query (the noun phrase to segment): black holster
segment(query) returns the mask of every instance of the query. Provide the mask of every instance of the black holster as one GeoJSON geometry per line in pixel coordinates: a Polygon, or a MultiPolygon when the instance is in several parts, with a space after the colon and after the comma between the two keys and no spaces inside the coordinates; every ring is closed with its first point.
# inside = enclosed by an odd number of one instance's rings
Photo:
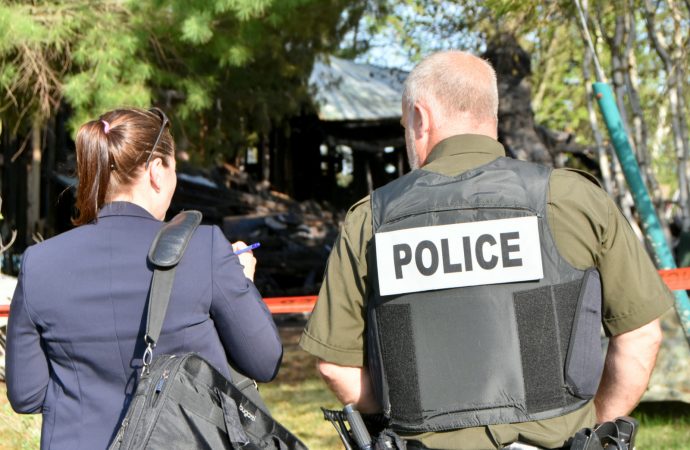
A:
{"type": "Polygon", "coordinates": [[[630,450],[634,448],[634,442],[639,425],[635,419],[627,416],[621,416],[612,421],[602,423],[594,428],[586,428],[579,431],[575,434],[567,448],[570,450],[630,450]]]}
{"type": "Polygon", "coordinates": [[[337,431],[346,450],[359,450],[363,448],[370,448],[374,450],[406,450],[406,443],[399,435],[386,426],[386,422],[382,414],[362,414],[361,418],[367,430],[371,437],[371,447],[362,447],[355,438],[353,430],[353,425],[343,410],[329,410],[322,408],[324,419],[330,421],[337,431]]]}

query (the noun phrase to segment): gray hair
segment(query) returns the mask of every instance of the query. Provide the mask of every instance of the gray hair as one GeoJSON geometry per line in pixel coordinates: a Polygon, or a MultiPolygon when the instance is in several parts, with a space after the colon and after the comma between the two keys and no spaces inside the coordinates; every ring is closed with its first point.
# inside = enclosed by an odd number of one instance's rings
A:
{"type": "Polygon", "coordinates": [[[423,100],[427,102],[432,110],[439,112],[441,118],[450,119],[464,112],[469,113],[476,121],[491,120],[497,121],[498,109],[498,94],[496,73],[491,65],[487,61],[463,51],[452,50],[434,53],[426,58],[414,68],[405,81],[403,95],[404,107],[412,114],[416,102],[423,100]]]}

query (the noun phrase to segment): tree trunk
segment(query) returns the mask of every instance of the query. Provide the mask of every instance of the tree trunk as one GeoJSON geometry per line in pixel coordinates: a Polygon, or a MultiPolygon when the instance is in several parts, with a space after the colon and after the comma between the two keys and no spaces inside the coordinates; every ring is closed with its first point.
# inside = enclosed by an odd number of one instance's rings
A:
{"type": "Polygon", "coordinates": [[[593,102],[594,93],[591,84],[591,77],[590,66],[593,56],[589,47],[585,45],[585,55],[582,68],[586,92],[586,96],[589,121],[596,144],[596,151],[602,177],[604,188],[608,194],[614,196],[613,182],[612,184],[610,161],[609,156],[603,142],[602,134],[598,124],[595,110],[593,102]]]}
{"type": "Polygon", "coordinates": [[[534,114],[531,104],[531,85],[529,79],[531,71],[529,55],[520,46],[515,37],[509,34],[504,34],[498,36],[487,45],[487,50],[482,56],[491,62],[497,73],[499,98],[498,125],[498,139],[506,148],[507,152],[518,159],[531,161],[549,165],[554,163],[553,156],[537,134],[534,119],[534,114]]]}
{"type": "MultiPolygon", "coordinates": [[[[652,0],[645,0],[645,21],[649,37],[655,50],[663,63],[667,78],[667,89],[669,101],[669,112],[671,116],[671,126],[674,138],[674,144],[678,159],[678,179],[679,191],[678,200],[682,215],[682,227],[684,232],[690,230],[690,212],[688,184],[688,143],[683,138],[683,122],[686,116],[680,106],[680,101],[678,97],[679,91],[678,84],[683,84],[679,77],[680,61],[673,61],[675,55],[670,54],[669,47],[661,34],[656,28],[655,16],[656,12],[656,6],[652,0]]],[[[679,38],[679,27],[677,22],[674,34],[674,42],[679,38]]]]}
{"type": "MultiPolygon", "coordinates": [[[[668,3],[672,14],[674,26],[673,41],[673,45],[671,53],[671,58],[675,75],[675,89],[676,93],[675,97],[677,100],[676,111],[679,128],[680,138],[684,159],[684,165],[678,168],[680,171],[684,167],[685,171],[684,175],[686,180],[690,179],[690,145],[688,127],[687,123],[688,111],[686,106],[684,90],[684,84],[688,78],[685,70],[687,58],[685,50],[687,45],[683,42],[683,37],[682,24],[683,18],[678,6],[674,0],[669,0],[668,3]]],[[[690,230],[690,181],[685,181],[689,192],[686,201],[689,215],[684,216],[684,231],[690,230]]]]}
{"type": "Polygon", "coordinates": [[[638,82],[637,65],[634,49],[636,38],[636,33],[634,25],[636,22],[633,0],[629,1],[629,23],[633,24],[630,28],[625,50],[626,69],[624,73],[626,87],[628,92],[632,118],[632,137],[634,141],[638,163],[644,178],[655,202],[658,206],[660,199],[660,194],[658,184],[651,168],[649,154],[647,145],[648,137],[648,129],[645,121],[638,90],[639,80],[638,82]]]}
{"type": "Polygon", "coordinates": [[[43,159],[43,169],[42,169],[44,184],[42,200],[44,217],[44,232],[46,236],[51,236],[55,234],[57,199],[52,178],[52,174],[56,164],[56,120],[54,116],[48,122],[46,129],[45,156],[43,159]]]}
{"type": "MultiPolygon", "coordinates": [[[[607,148],[610,154],[612,179],[615,181],[613,189],[614,189],[616,202],[619,206],[623,214],[641,239],[643,235],[641,232],[633,215],[632,209],[634,206],[634,202],[628,188],[619,160],[610,144],[607,148]]],[[[616,37],[609,36],[603,26],[602,21],[603,14],[601,10],[597,9],[597,19],[595,23],[600,34],[604,39],[611,50],[612,56],[615,52],[616,44],[616,37]]],[[[621,108],[621,96],[614,90],[616,100],[621,113],[624,128],[627,132],[629,128],[625,119],[625,107],[621,108]]],[[[617,63],[612,61],[614,77],[618,70],[617,64],[619,64],[620,58],[617,63]]],[[[617,20],[617,32],[622,33],[617,20]]],[[[600,8],[601,4],[597,4],[597,8],[600,8]]],[[[611,59],[616,59],[614,54],[611,59]]],[[[617,39],[622,40],[621,35],[617,39]]]]}
{"type": "Polygon", "coordinates": [[[28,167],[27,188],[27,236],[40,232],[40,198],[41,184],[42,132],[41,134],[42,126],[38,122],[34,122],[31,132],[31,153],[28,167]]]}
{"type": "MultiPolygon", "coordinates": [[[[597,3],[597,19],[595,23],[600,34],[606,43],[610,51],[611,57],[611,83],[615,98],[619,111],[624,129],[629,136],[630,129],[628,118],[627,107],[625,103],[625,99],[626,95],[625,91],[624,62],[624,45],[626,45],[628,38],[630,25],[628,22],[626,14],[617,14],[615,21],[614,31],[613,35],[609,34],[604,26],[604,13],[601,9],[601,5],[597,3]]],[[[619,3],[614,6],[618,8],[624,7],[619,3]]]]}
{"type": "MultiPolygon", "coordinates": [[[[630,127],[628,117],[628,109],[625,100],[626,96],[625,75],[625,62],[624,47],[627,43],[629,32],[629,25],[626,14],[621,14],[616,16],[615,30],[613,38],[607,39],[611,53],[612,75],[612,83],[617,104],[625,131],[630,137],[630,127]]],[[[638,152],[634,146],[633,151],[638,152]]]]}
{"type": "MultiPolygon", "coordinates": [[[[532,108],[538,111],[546,93],[546,89],[549,84],[550,79],[553,77],[557,64],[554,58],[547,58],[544,63],[543,74],[541,77],[541,82],[537,88],[532,101],[532,108]]],[[[560,33],[554,32],[553,37],[550,41],[546,54],[549,55],[561,44],[560,33]]]]}
{"type": "Polygon", "coordinates": [[[635,27],[636,21],[634,5],[634,0],[628,0],[628,36],[624,52],[625,69],[624,76],[632,117],[632,135],[638,163],[641,173],[651,197],[659,221],[669,240],[670,236],[669,228],[664,214],[662,193],[650,162],[651,160],[647,144],[648,140],[648,130],[646,121],[644,117],[638,90],[638,84],[637,65],[635,56],[634,47],[636,40],[636,34],[635,27]]]}

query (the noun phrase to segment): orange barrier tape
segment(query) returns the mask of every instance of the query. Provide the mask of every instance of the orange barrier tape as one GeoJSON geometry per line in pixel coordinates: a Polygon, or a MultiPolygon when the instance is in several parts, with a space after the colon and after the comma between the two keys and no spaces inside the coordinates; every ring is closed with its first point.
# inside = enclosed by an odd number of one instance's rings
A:
{"type": "MultiPolygon", "coordinates": [[[[310,313],[312,310],[318,296],[303,296],[283,297],[265,298],[264,300],[272,314],[310,313]]],[[[8,317],[9,313],[9,305],[0,305],[0,317],[8,317]]]]}
{"type": "MultiPolygon", "coordinates": [[[[279,297],[265,298],[264,301],[272,314],[283,314],[310,313],[313,309],[316,302],[317,296],[312,295],[310,296],[301,296],[279,297]]],[[[690,267],[665,270],[659,270],[659,274],[663,280],[671,290],[690,290],[690,267]]],[[[9,305],[0,305],[0,317],[8,317],[9,313],[9,305]]]]}
{"type": "Polygon", "coordinates": [[[666,270],[659,270],[659,273],[664,281],[671,290],[690,290],[690,267],[685,267],[683,268],[672,269],[666,270]]]}
{"type": "Polygon", "coordinates": [[[317,298],[317,296],[314,295],[310,296],[301,296],[281,297],[265,298],[264,301],[268,307],[272,314],[306,313],[310,313],[313,309],[317,298]]]}

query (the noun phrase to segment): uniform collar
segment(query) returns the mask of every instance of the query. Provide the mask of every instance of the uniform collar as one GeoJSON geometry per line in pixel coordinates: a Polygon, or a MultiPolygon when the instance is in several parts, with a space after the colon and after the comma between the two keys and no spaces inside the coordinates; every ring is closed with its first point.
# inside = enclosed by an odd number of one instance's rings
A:
{"type": "Polygon", "coordinates": [[[155,220],[159,220],[154,217],[145,209],[140,206],[133,203],[122,201],[116,201],[104,205],[98,213],[98,218],[113,216],[129,216],[140,217],[155,220]]]}
{"type": "Polygon", "coordinates": [[[497,157],[505,156],[505,148],[496,140],[484,135],[470,134],[463,134],[450,137],[443,140],[437,144],[427,158],[425,165],[444,157],[461,154],[476,153],[491,155],[497,157]]]}

